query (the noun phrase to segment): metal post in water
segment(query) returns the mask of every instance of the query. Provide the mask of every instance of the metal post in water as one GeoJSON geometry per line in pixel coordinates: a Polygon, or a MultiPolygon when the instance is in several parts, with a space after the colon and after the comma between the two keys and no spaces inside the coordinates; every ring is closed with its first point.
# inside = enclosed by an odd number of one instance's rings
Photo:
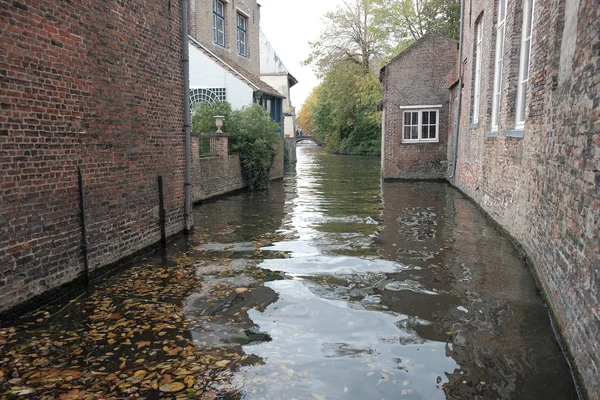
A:
{"type": "Polygon", "coordinates": [[[166,249],[166,213],[164,203],[164,192],[163,179],[162,175],[159,175],[158,178],[159,203],[159,221],[161,233],[161,246],[166,249]]]}
{"type": "Polygon", "coordinates": [[[88,251],[87,228],[86,223],[85,200],[85,196],[83,178],[82,173],[80,168],[78,166],[78,173],[79,195],[80,216],[81,220],[81,229],[82,233],[81,248],[83,253],[84,261],[85,277],[86,285],[89,286],[90,282],[89,268],[88,251]]]}

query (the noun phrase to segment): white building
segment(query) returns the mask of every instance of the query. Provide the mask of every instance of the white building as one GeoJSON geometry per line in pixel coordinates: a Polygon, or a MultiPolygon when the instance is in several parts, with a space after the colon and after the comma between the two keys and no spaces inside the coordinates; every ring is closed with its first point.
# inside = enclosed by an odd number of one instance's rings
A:
{"type": "Polygon", "coordinates": [[[284,133],[285,137],[294,137],[297,126],[295,110],[291,103],[290,96],[290,88],[299,82],[290,73],[276,53],[273,47],[260,29],[260,78],[270,86],[274,88],[284,97],[283,104],[284,128],[284,133]]]}
{"type": "Polygon", "coordinates": [[[267,107],[273,118],[278,122],[282,123],[282,105],[283,95],[256,76],[222,55],[218,56],[205,45],[190,37],[189,41],[190,71],[190,85],[191,107],[203,101],[227,101],[231,104],[233,109],[239,109],[255,102],[267,107]]]}

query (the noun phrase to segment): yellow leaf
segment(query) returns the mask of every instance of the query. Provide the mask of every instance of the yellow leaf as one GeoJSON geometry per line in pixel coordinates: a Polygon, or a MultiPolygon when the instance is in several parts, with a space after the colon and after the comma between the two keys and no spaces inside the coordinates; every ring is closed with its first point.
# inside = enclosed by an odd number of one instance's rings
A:
{"type": "Polygon", "coordinates": [[[160,386],[159,389],[160,391],[168,393],[173,393],[178,392],[185,388],[184,384],[180,382],[172,382],[160,386]]]}
{"type": "Polygon", "coordinates": [[[344,387],[344,391],[343,389],[344,393],[347,393],[349,391],[348,387],[344,387]]]}
{"type": "Polygon", "coordinates": [[[115,343],[115,339],[111,339],[113,338],[110,339],[106,342],[110,345],[114,344],[115,343]]]}
{"type": "Polygon", "coordinates": [[[138,359],[134,362],[137,363],[139,363],[140,364],[145,362],[145,359],[140,358],[142,359],[138,359]]]}
{"type": "Polygon", "coordinates": [[[226,367],[229,363],[229,361],[227,360],[221,360],[223,361],[219,361],[214,364],[218,366],[221,367],[226,367]]]}
{"type": "Polygon", "coordinates": [[[314,400],[325,400],[327,399],[323,396],[313,393],[312,392],[312,396],[314,400]]]}

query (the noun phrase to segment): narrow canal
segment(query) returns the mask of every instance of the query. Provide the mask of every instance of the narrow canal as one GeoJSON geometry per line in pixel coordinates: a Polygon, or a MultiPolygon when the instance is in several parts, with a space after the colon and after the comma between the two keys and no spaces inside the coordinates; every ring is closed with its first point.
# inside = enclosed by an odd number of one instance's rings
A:
{"type": "Polygon", "coordinates": [[[298,165],[265,193],[243,192],[198,205],[194,213],[197,229],[192,237],[171,242],[169,253],[149,258],[99,284],[95,290],[69,302],[40,311],[29,320],[0,330],[0,395],[67,398],[158,397],[241,399],[358,399],[578,399],[569,368],[553,336],[549,318],[531,274],[510,242],[497,231],[471,202],[448,185],[440,183],[380,183],[378,158],[329,155],[318,147],[298,147],[298,165]]]}

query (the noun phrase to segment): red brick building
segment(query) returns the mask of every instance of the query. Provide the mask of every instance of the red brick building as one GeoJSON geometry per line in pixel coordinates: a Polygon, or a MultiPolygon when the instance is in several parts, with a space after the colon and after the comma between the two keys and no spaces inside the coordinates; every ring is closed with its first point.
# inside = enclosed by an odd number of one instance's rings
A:
{"type": "MultiPolygon", "coordinates": [[[[472,199],[511,236],[528,260],[589,398],[600,398],[600,204],[600,40],[600,8],[596,0],[475,0],[463,3],[463,37],[460,62],[462,82],[455,82],[446,96],[451,100],[448,138],[449,172],[444,177],[472,199]],[[455,120],[460,99],[458,127],[455,120]]],[[[391,142],[384,132],[383,165],[384,177],[430,177],[431,165],[401,163],[398,151],[408,160],[420,160],[426,156],[411,157],[404,149],[405,145],[391,142]]],[[[402,98],[402,90],[390,96],[390,68],[386,66],[385,78],[386,100],[412,104],[402,98]]],[[[385,115],[385,129],[412,129],[411,125],[385,115]]],[[[422,46],[423,58],[433,61],[421,74],[426,76],[437,67],[438,57],[431,57],[427,46],[422,46]]],[[[395,74],[395,80],[402,80],[403,69],[395,74]]]]}
{"type": "MultiPolygon", "coordinates": [[[[465,3],[464,18],[462,111],[460,117],[456,173],[453,183],[473,199],[519,243],[532,264],[534,272],[590,398],[600,398],[600,181],[600,8],[597,0],[477,0],[465,3]]],[[[450,143],[456,138],[452,129],[450,143]]]]}
{"type": "Polygon", "coordinates": [[[184,126],[181,33],[182,12],[179,1],[140,0],[110,1],[0,0],[1,47],[0,60],[0,312],[82,275],[83,268],[77,168],[81,168],[85,179],[90,268],[95,269],[117,261],[159,240],[157,175],[164,175],[167,233],[172,234],[183,229],[184,193],[184,126]]]}
{"type": "Polygon", "coordinates": [[[450,111],[448,88],[456,69],[457,42],[432,30],[393,59],[381,69],[380,78],[384,87],[382,137],[382,172],[384,178],[419,179],[442,179],[446,176],[447,166],[447,146],[449,115],[450,111]]]}

